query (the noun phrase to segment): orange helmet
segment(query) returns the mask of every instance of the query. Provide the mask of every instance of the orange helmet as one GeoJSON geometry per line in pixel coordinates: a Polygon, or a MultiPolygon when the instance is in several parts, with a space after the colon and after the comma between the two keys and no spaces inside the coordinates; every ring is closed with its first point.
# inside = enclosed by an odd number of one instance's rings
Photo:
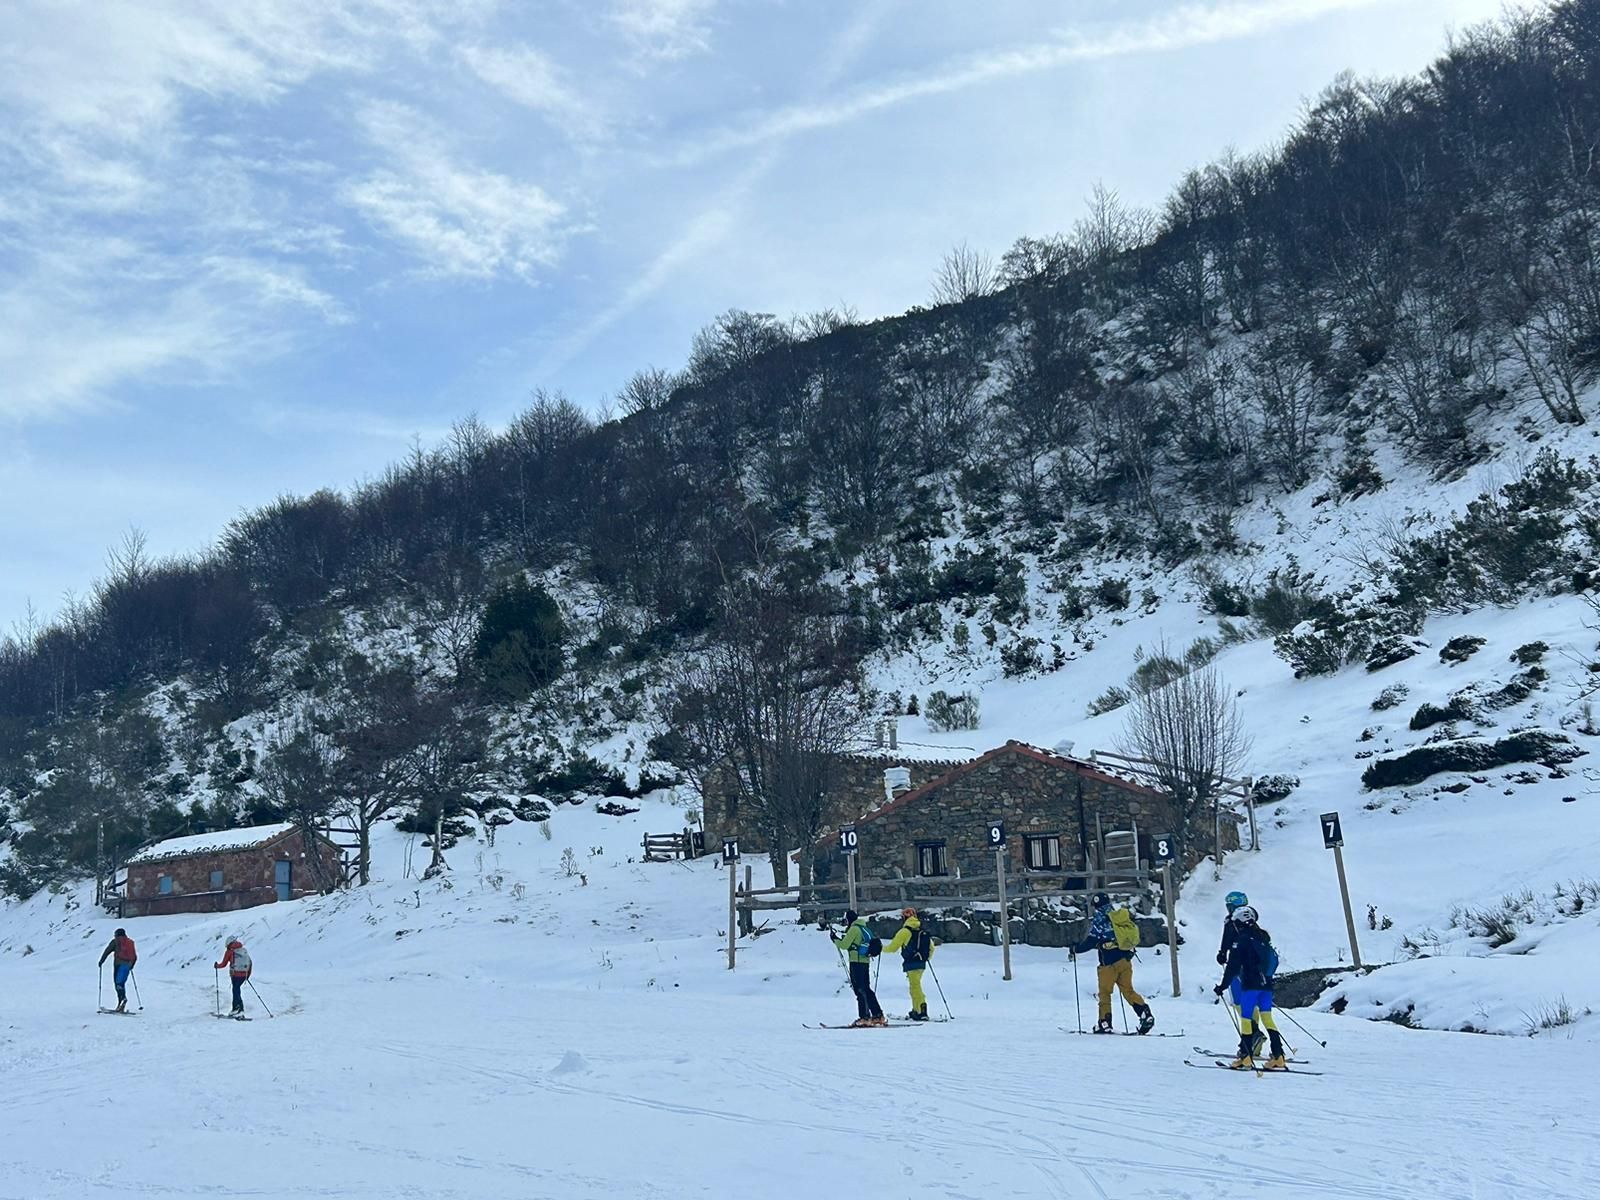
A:
{"type": "Polygon", "coordinates": [[[902,917],[907,918],[917,917],[917,909],[908,906],[902,910],[902,917]]]}

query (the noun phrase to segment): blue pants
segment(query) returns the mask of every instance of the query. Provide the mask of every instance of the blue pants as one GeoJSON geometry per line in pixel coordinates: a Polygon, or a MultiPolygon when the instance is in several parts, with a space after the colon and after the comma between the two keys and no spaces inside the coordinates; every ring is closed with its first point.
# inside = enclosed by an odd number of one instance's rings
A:
{"type": "Polygon", "coordinates": [[[126,1001],[126,985],[134,965],[130,963],[116,963],[114,969],[114,984],[119,1001],[126,1001]]]}
{"type": "Polygon", "coordinates": [[[232,990],[232,1007],[234,1012],[242,1012],[244,1008],[242,996],[242,988],[247,980],[245,976],[231,976],[232,990]]]}

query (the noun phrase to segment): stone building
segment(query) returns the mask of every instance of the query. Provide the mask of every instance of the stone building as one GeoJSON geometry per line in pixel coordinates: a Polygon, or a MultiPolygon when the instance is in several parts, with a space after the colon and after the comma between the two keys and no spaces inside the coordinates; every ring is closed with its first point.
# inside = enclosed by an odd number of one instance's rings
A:
{"type": "Polygon", "coordinates": [[[169,839],[140,851],[127,861],[118,914],[126,918],[187,912],[221,912],[314,895],[343,884],[345,877],[341,850],[327,838],[315,833],[309,850],[297,823],[283,823],[169,839]]]}
{"type": "MultiPolygon", "coordinates": [[[[995,854],[987,839],[991,820],[1004,820],[1009,851],[1008,872],[1063,871],[1116,866],[1109,848],[1119,844],[1123,861],[1132,866],[1149,861],[1152,837],[1178,829],[1176,806],[1166,794],[1115,775],[1093,763],[1010,741],[971,761],[942,770],[883,803],[863,809],[854,820],[858,842],[857,870],[861,879],[919,879],[922,894],[945,894],[947,883],[965,875],[993,874],[995,854]]],[[[836,829],[816,846],[818,882],[845,877],[836,829]]],[[[1184,864],[1195,862],[1211,847],[1178,847],[1184,864]]],[[[1224,848],[1237,847],[1237,830],[1231,821],[1223,822],[1224,848]]]]}

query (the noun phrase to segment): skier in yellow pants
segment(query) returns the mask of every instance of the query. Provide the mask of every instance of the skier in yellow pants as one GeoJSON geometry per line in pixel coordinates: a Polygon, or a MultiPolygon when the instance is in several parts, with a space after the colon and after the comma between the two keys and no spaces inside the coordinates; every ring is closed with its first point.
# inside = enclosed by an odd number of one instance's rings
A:
{"type": "Polygon", "coordinates": [[[911,997],[911,1009],[907,1019],[914,1021],[928,1021],[927,1004],[922,985],[922,976],[931,958],[934,946],[933,938],[923,929],[915,908],[907,907],[902,912],[904,922],[901,928],[884,947],[885,954],[900,951],[911,997]]]}
{"type": "MultiPolygon", "coordinates": [[[[1073,957],[1092,949],[1098,951],[1098,1019],[1094,1032],[1098,1034],[1114,1033],[1111,998],[1114,989],[1120,990],[1124,998],[1139,1017],[1138,1034],[1148,1034],[1156,1023],[1148,1003],[1133,987],[1132,961],[1133,951],[1122,947],[1118,940],[1109,897],[1104,892],[1093,895],[1091,902],[1095,910],[1086,938],[1072,950],[1073,957]]],[[[1120,916],[1127,920],[1127,914],[1119,912],[1120,916]]]]}

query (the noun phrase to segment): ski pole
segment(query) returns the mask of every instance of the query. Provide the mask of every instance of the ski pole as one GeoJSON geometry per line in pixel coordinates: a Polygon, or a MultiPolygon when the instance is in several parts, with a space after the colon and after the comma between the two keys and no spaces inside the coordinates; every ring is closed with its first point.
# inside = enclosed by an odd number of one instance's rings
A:
{"type": "Polygon", "coordinates": [[[928,964],[928,970],[934,981],[942,1002],[946,1008],[947,1014],[947,1018],[953,1020],[953,1015],[950,1010],[947,1000],[943,992],[937,976],[933,970],[930,957],[928,964]]]}
{"type": "Polygon", "coordinates": [[[214,1015],[220,1016],[220,978],[219,971],[214,968],[214,1015]]]}
{"type": "Polygon", "coordinates": [[[1119,988],[1118,995],[1118,1000],[1121,1011],[1125,1033],[1129,1032],[1129,1026],[1126,1003],[1119,988]]]}
{"type": "Polygon", "coordinates": [[[1081,998],[1079,986],[1079,977],[1076,953],[1072,953],[1070,957],[1073,969],[1075,1005],[1077,1026],[1077,1034],[1083,1034],[1081,1016],[1081,998]]]}
{"type": "Polygon", "coordinates": [[[97,1008],[104,1009],[103,994],[104,973],[103,970],[103,960],[99,965],[99,983],[97,991],[97,1008]]]}
{"type": "Polygon", "coordinates": [[[1297,1021],[1286,1009],[1284,1014],[1293,1024],[1314,1041],[1322,1048],[1327,1048],[1328,1043],[1318,1038],[1297,1021]]]}
{"type": "Polygon", "coordinates": [[[252,981],[247,978],[246,982],[248,983],[252,991],[256,996],[258,1001],[266,1012],[269,1018],[273,1018],[274,1015],[262,999],[259,992],[252,981]]]}
{"type": "Polygon", "coordinates": [[[139,990],[136,978],[132,969],[130,967],[129,979],[133,984],[138,1005],[140,1012],[144,1007],[142,1001],[142,996],[139,990]]]}

